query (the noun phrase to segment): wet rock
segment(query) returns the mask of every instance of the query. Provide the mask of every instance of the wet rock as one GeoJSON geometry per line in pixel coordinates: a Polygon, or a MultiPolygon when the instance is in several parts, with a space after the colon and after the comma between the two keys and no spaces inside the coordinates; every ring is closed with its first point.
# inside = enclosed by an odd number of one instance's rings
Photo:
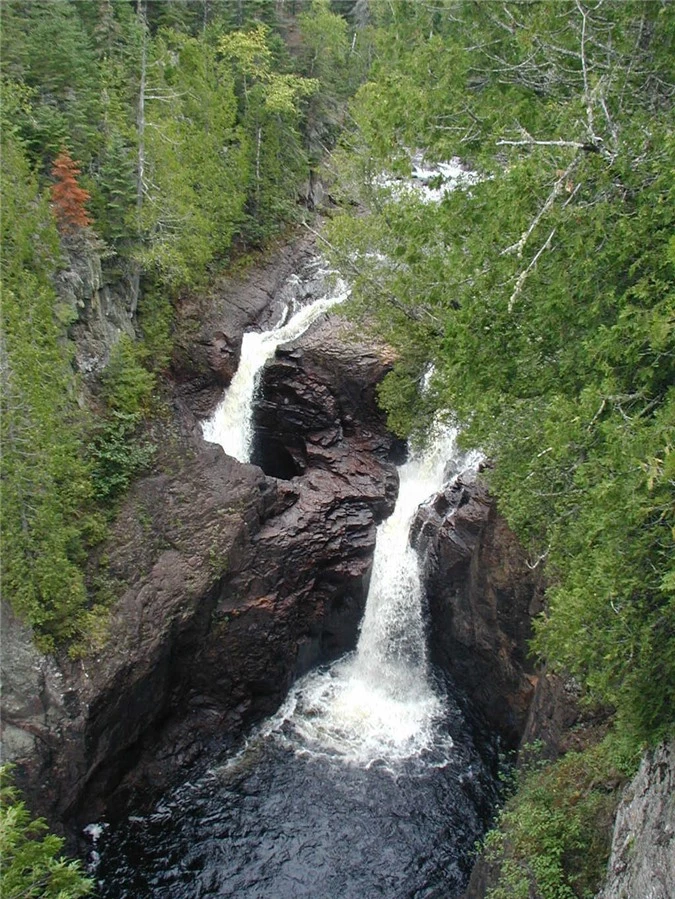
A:
{"type": "Polygon", "coordinates": [[[675,894],[675,741],[671,741],[646,754],[636,776],[625,790],[616,818],[606,884],[598,895],[598,899],[671,899],[675,894]]]}
{"type": "Polygon", "coordinates": [[[95,566],[98,585],[120,596],[111,613],[103,648],[74,662],[66,656],[48,660],[27,648],[27,635],[17,628],[5,635],[3,646],[13,664],[13,677],[6,686],[4,724],[14,729],[19,778],[35,808],[57,822],[71,815],[85,796],[100,798],[110,791],[139,753],[139,741],[150,736],[171,709],[171,692],[180,667],[175,656],[187,631],[206,626],[229,554],[283,504],[259,469],[228,463],[222,452],[212,447],[171,475],[164,472],[138,482],[122,507],[106,545],[101,550],[95,566]],[[42,708],[27,710],[21,707],[21,697],[38,686],[42,708]],[[17,741],[17,731],[23,734],[21,747],[17,741]]]}
{"type": "Polygon", "coordinates": [[[420,509],[413,526],[412,539],[423,559],[425,585],[429,601],[431,657],[449,673],[458,685],[511,746],[517,747],[524,729],[536,682],[535,669],[527,648],[533,615],[541,609],[541,586],[538,574],[527,566],[524,553],[517,540],[497,511],[485,483],[465,475],[420,509]]]}
{"type": "Polygon", "coordinates": [[[297,282],[291,276],[304,266],[311,263],[314,251],[314,237],[303,235],[248,267],[239,275],[224,277],[217,281],[206,295],[184,295],[178,307],[179,324],[176,335],[172,371],[178,393],[199,417],[208,417],[220,398],[223,388],[229,384],[238,366],[242,336],[245,330],[255,327],[267,328],[278,319],[297,286],[297,282]]]}
{"type": "Polygon", "coordinates": [[[72,827],[150,804],[184,766],[193,763],[213,740],[232,741],[254,721],[276,709],[294,678],[317,662],[353,648],[367,590],[377,523],[392,509],[397,487],[396,469],[387,459],[392,442],[367,402],[359,407],[359,397],[374,397],[375,380],[385,369],[374,360],[353,373],[344,397],[335,387],[345,376],[330,359],[321,363],[319,348],[307,346],[306,359],[312,359],[311,386],[300,387],[302,367],[294,369],[299,392],[331,398],[336,421],[322,420],[317,432],[306,419],[303,474],[286,481],[265,475],[259,467],[241,464],[202,440],[198,424],[184,397],[174,400],[174,422],[155,423],[158,450],[155,474],[139,479],[122,505],[109,538],[91,561],[91,584],[117,596],[101,648],[77,659],[46,659],[36,652],[18,622],[7,657],[14,669],[5,697],[8,713],[4,719],[20,782],[34,811],[72,827]],[[370,379],[359,388],[358,377],[370,379]]]}
{"type": "Polygon", "coordinates": [[[280,477],[291,477],[310,468],[339,469],[345,477],[350,475],[348,457],[355,452],[364,474],[368,470],[368,454],[377,462],[401,461],[405,451],[403,445],[386,429],[386,418],[377,403],[376,388],[394,362],[389,348],[356,338],[350,326],[337,315],[327,314],[300,338],[279,348],[273,360],[265,367],[254,411],[255,436],[253,458],[268,473],[280,477]]]}

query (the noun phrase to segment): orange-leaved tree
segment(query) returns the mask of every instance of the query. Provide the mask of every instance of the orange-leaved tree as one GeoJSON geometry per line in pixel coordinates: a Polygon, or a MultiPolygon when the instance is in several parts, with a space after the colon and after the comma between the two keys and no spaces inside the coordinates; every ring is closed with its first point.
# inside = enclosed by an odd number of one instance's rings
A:
{"type": "Polygon", "coordinates": [[[63,234],[71,234],[91,224],[91,220],[84,206],[90,198],[90,193],[78,185],[77,178],[81,170],[64,148],[55,160],[51,172],[52,176],[55,180],[51,187],[52,205],[56,218],[59,231],[63,234]]]}

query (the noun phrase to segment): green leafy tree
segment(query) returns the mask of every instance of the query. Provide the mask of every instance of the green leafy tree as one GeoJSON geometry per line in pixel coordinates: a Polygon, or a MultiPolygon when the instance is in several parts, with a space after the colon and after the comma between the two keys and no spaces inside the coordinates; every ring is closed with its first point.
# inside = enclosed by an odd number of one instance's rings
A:
{"type": "MultiPolygon", "coordinates": [[[[400,350],[400,361],[380,395],[400,431],[423,431],[435,409],[451,410],[464,429],[464,442],[481,447],[498,461],[490,480],[503,510],[532,553],[531,563],[547,565],[548,609],[538,624],[537,647],[552,663],[576,673],[596,700],[615,705],[622,725],[640,739],[656,740],[675,726],[675,599],[673,593],[673,493],[674,371],[672,51],[675,16],[670,4],[485,4],[440,2],[433,5],[394,1],[372,4],[377,52],[370,80],[359,92],[351,110],[356,124],[343,155],[344,189],[369,209],[369,216],[346,215],[331,227],[339,258],[354,280],[355,308],[400,350]],[[459,157],[471,162],[477,177],[431,202],[404,184],[419,149],[429,161],[459,157]],[[435,366],[430,388],[423,396],[419,386],[430,363],[435,366]]],[[[441,190],[446,177],[440,172],[433,185],[441,190]]]]}
{"type": "Polygon", "coordinates": [[[62,856],[63,838],[47,833],[47,823],[41,818],[33,819],[12,783],[9,765],[0,767],[0,855],[2,859],[0,874],[0,891],[5,899],[73,899],[92,894],[94,882],[84,875],[79,861],[69,860],[62,856]]]}
{"type": "Polygon", "coordinates": [[[247,206],[249,217],[247,235],[254,241],[263,240],[277,229],[281,223],[293,219],[299,185],[309,172],[300,130],[300,102],[318,88],[316,80],[278,71],[269,29],[260,23],[249,30],[227,34],[220,40],[220,50],[236,77],[240,100],[240,116],[248,147],[250,182],[247,206]]]}

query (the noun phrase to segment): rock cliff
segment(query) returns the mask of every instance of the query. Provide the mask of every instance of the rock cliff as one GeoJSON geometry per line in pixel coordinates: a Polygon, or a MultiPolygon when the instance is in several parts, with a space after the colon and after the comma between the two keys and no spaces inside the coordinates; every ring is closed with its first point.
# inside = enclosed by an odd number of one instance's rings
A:
{"type": "Polygon", "coordinates": [[[133,338],[135,333],[132,321],[138,297],[138,279],[131,263],[118,262],[114,268],[105,253],[105,245],[85,232],[62,239],[65,266],[56,273],[55,286],[66,320],[70,320],[69,335],[74,340],[76,368],[86,377],[99,374],[108,362],[111,350],[123,333],[133,338]]]}
{"type": "Polygon", "coordinates": [[[294,274],[313,263],[315,250],[312,236],[303,236],[268,251],[266,255],[248,265],[239,274],[218,278],[205,294],[189,294],[181,299],[179,310],[179,325],[176,336],[172,372],[177,392],[198,416],[205,417],[211,412],[238,367],[242,336],[245,330],[255,327],[267,328],[277,321],[287,302],[293,297],[303,304],[313,289],[312,279],[306,279],[305,293],[298,293],[298,279],[294,274]]]}
{"type": "MultiPolygon", "coordinates": [[[[225,327],[236,343],[246,322],[240,308],[257,309],[240,282],[238,304],[229,320],[231,288],[221,291],[208,322],[203,324],[203,369],[190,388],[183,365],[166,416],[152,425],[159,449],[154,473],[137,481],[116,515],[108,540],[91,561],[91,578],[117,596],[100,649],[78,659],[42,657],[32,646],[29,634],[7,613],[2,660],[5,688],[4,741],[17,765],[18,780],[35,811],[72,827],[152,800],[185,765],[196,760],[210,739],[233,740],[255,719],[269,713],[280,703],[293,679],[311,665],[353,647],[366,594],[377,524],[392,508],[397,488],[396,468],[389,460],[394,444],[374,403],[375,385],[390,363],[373,348],[358,362],[364,347],[348,347],[334,318],[294,345],[293,383],[299,402],[330,395],[336,416],[330,441],[308,426],[306,459],[301,472],[287,480],[265,475],[258,466],[241,464],[202,440],[196,414],[217,400],[222,373],[212,362],[218,331],[225,327]],[[357,399],[344,395],[334,364],[338,356],[357,399]]],[[[283,273],[268,271],[269,292],[285,281],[283,273]]],[[[262,289],[254,277],[251,289],[256,298],[262,289]]]]}
{"type": "Polygon", "coordinates": [[[616,816],[607,880],[597,899],[670,899],[675,895],[675,741],[671,741],[646,754],[637,774],[625,791],[616,816]]]}
{"type": "Polygon", "coordinates": [[[534,665],[528,654],[532,617],[541,607],[542,589],[538,572],[528,567],[523,550],[497,510],[485,484],[479,479],[463,476],[420,509],[413,526],[412,539],[422,557],[431,624],[430,645],[433,660],[447,670],[489,722],[513,748],[517,746],[524,730],[537,679],[534,665]]]}
{"type": "MultiPolygon", "coordinates": [[[[579,686],[571,679],[549,673],[544,666],[537,668],[527,654],[532,618],[541,608],[543,585],[539,572],[530,568],[518,542],[496,510],[494,501],[481,480],[462,477],[420,509],[413,527],[413,539],[423,557],[430,612],[432,654],[436,662],[442,665],[512,748],[538,741],[544,754],[553,759],[570,749],[579,749],[596,740],[606,727],[606,712],[581,707],[579,686]]],[[[607,880],[597,899],[668,899],[675,894],[675,744],[670,742],[646,754],[636,777],[627,787],[616,816],[607,880]]],[[[498,869],[479,856],[463,899],[483,899],[497,883],[498,869]]]]}

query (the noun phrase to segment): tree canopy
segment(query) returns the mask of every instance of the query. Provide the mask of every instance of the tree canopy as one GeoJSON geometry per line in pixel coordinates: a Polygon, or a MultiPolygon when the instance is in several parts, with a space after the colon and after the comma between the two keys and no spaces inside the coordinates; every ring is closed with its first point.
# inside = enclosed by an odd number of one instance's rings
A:
{"type": "Polygon", "coordinates": [[[504,513],[531,551],[531,565],[545,564],[549,605],[538,625],[536,647],[552,663],[577,674],[595,699],[615,706],[623,723],[641,738],[655,739],[675,725],[674,456],[675,396],[673,270],[673,6],[666,3],[418,3],[372,3],[377,53],[370,76],[352,104],[353,127],[342,155],[343,191],[367,209],[368,215],[344,213],[331,227],[336,256],[355,281],[355,307],[399,349],[400,360],[380,393],[392,422],[402,434],[422,430],[439,409],[460,421],[466,443],[477,446],[497,462],[489,478],[504,513]],[[435,196],[403,185],[422,154],[426,165],[458,158],[470,172],[455,190],[443,189],[443,168],[432,179],[435,196]],[[419,386],[432,365],[434,371],[426,394],[419,386]]]}
{"type": "Polygon", "coordinates": [[[238,254],[261,246],[301,217],[300,197],[318,159],[314,132],[326,136],[321,117],[335,114],[337,72],[346,73],[344,20],[323,0],[300,5],[294,14],[258,0],[138,0],[134,2],[58,0],[9,0],[0,4],[0,67],[2,94],[2,223],[3,335],[0,356],[3,397],[3,536],[2,575],[5,594],[47,648],[77,637],[96,610],[96,597],[88,593],[83,572],[88,553],[105,532],[103,519],[154,454],[140,434],[160,373],[170,361],[175,304],[182,291],[197,289],[238,254]],[[84,384],[75,371],[71,329],[81,310],[62,300],[54,286],[78,266],[103,266],[104,281],[129,292],[130,330],[110,351],[106,369],[84,384]],[[332,47],[320,62],[289,51],[284,36],[301,18],[315,48],[332,47]]]}

